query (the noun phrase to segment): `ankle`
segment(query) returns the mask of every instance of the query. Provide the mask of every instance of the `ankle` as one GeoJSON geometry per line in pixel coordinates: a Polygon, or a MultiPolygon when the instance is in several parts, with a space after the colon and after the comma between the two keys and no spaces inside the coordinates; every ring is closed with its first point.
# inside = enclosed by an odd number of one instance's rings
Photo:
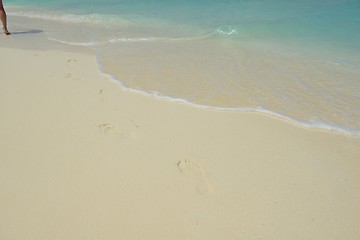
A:
{"type": "Polygon", "coordinates": [[[10,35],[11,34],[8,30],[7,28],[3,28],[3,33],[7,35],[10,35]]]}

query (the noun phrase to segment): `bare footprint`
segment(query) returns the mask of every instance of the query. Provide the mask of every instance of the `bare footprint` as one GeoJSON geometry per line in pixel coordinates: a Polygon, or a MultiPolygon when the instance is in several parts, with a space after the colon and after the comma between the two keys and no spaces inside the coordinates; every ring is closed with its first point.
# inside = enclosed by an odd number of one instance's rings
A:
{"type": "Polygon", "coordinates": [[[112,96],[112,90],[105,89],[101,89],[100,91],[99,89],[99,95],[101,96],[101,100],[104,101],[112,96]]]}
{"type": "Polygon", "coordinates": [[[77,59],[73,58],[71,58],[66,61],[68,63],[73,62],[77,62],[77,59]]]}
{"type": "Polygon", "coordinates": [[[98,127],[102,133],[108,135],[112,135],[124,140],[132,139],[133,137],[133,136],[132,132],[120,128],[116,125],[108,123],[105,123],[103,124],[98,125],[98,127]]]}
{"type": "Polygon", "coordinates": [[[74,75],[70,73],[66,73],[64,76],[65,78],[73,80],[79,80],[80,78],[76,76],[74,76],[74,75]]]}
{"type": "Polygon", "coordinates": [[[105,123],[103,124],[98,125],[98,127],[104,134],[108,134],[112,132],[117,129],[117,126],[112,124],[105,123]]]}
{"type": "Polygon", "coordinates": [[[131,120],[131,123],[133,127],[138,128],[141,126],[138,124],[133,120],[131,120]]]}
{"type": "Polygon", "coordinates": [[[205,171],[198,162],[190,160],[185,159],[178,162],[177,165],[181,173],[192,177],[194,182],[195,182],[197,192],[202,195],[207,195],[211,193],[210,187],[206,178],[206,173],[205,171]]]}

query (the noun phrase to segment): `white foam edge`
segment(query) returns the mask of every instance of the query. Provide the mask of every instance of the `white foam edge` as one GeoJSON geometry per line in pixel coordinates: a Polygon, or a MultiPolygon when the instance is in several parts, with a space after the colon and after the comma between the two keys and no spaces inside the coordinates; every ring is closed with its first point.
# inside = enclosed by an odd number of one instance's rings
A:
{"type": "Polygon", "coordinates": [[[56,42],[63,44],[75,46],[80,46],[89,47],[94,46],[99,44],[100,43],[94,42],[82,42],[84,43],[78,42],[71,42],[57,39],[53,38],[47,38],[48,40],[56,42]]]}
{"type": "Polygon", "coordinates": [[[353,130],[339,127],[334,124],[328,123],[318,120],[311,120],[311,123],[300,121],[279,113],[271,111],[261,107],[218,107],[196,104],[191,102],[184,99],[171,97],[154,92],[147,92],[140,90],[127,87],[123,82],[115,78],[115,76],[105,72],[99,62],[100,61],[98,56],[96,56],[96,60],[100,74],[106,77],[112,81],[120,86],[122,90],[131,92],[145,96],[154,97],[158,99],[173,102],[189,105],[193,107],[210,110],[223,111],[253,112],[268,115],[288,122],[297,126],[302,127],[308,129],[323,130],[331,132],[339,133],[351,136],[360,136],[360,130],[353,130]]]}
{"type": "Polygon", "coordinates": [[[122,42],[141,42],[162,41],[184,41],[199,40],[204,39],[210,36],[211,35],[204,35],[206,36],[193,37],[173,38],[166,37],[160,38],[162,37],[155,38],[157,37],[139,38],[128,38],[124,37],[122,38],[114,38],[106,41],[96,42],[72,42],[58,39],[54,38],[47,38],[48,40],[56,42],[67,45],[78,46],[90,47],[110,43],[110,44],[114,44],[122,42]]]}
{"type": "Polygon", "coordinates": [[[124,37],[120,38],[115,38],[111,39],[108,41],[109,43],[128,42],[135,42],[154,41],[183,41],[202,40],[208,38],[214,35],[214,33],[210,33],[202,36],[186,37],[180,37],[176,38],[168,37],[152,37],[134,38],[128,38],[124,37]]]}

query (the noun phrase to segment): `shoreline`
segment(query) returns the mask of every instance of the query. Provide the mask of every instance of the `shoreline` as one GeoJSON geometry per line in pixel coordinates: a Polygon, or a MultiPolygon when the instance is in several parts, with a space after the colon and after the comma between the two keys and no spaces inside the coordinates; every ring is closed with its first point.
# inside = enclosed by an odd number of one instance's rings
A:
{"type": "Polygon", "coordinates": [[[2,194],[0,238],[37,240],[54,238],[67,239],[222,239],[317,239],[353,239],[360,235],[358,227],[360,207],[360,174],[360,138],[322,130],[305,129],[265,114],[208,110],[126,91],[98,71],[95,55],[58,50],[24,50],[0,47],[1,90],[0,151],[0,190],[2,194]]]}
{"type": "Polygon", "coordinates": [[[320,121],[312,121],[312,123],[308,123],[303,121],[297,120],[291,117],[259,107],[220,107],[204,105],[193,103],[181,98],[176,98],[156,93],[149,93],[142,90],[135,89],[127,87],[124,83],[117,79],[112,75],[103,71],[97,60],[98,69],[102,75],[106,76],[108,79],[118,85],[123,91],[127,91],[132,93],[154,98],[161,100],[175,103],[184,104],[190,107],[206,110],[213,111],[229,112],[250,113],[260,114],[283,121],[287,122],[289,124],[302,128],[310,130],[330,132],[335,134],[339,134],[351,137],[360,138],[360,130],[354,130],[341,127],[331,124],[320,121]]]}
{"type": "MultiPolygon", "coordinates": [[[[146,92],[147,81],[141,82],[134,82],[135,86],[131,85],[131,81],[127,83],[121,82],[122,77],[121,72],[125,72],[123,79],[131,79],[132,74],[139,74],[138,79],[147,79],[147,74],[141,74],[141,72],[148,72],[148,68],[140,67],[145,64],[143,59],[136,68],[136,60],[142,57],[140,56],[125,58],[115,65],[120,65],[124,68],[116,71],[110,67],[109,69],[100,62],[100,57],[97,52],[98,69],[106,75],[119,84],[122,88],[139,93],[151,96],[158,95],[154,97],[176,102],[182,102],[192,106],[207,109],[230,111],[257,112],[270,115],[274,117],[289,121],[293,124],[311,129],[318,129],[326,131],[333,131],[352,136],[360,136],[360,131],[357,127],[356,119],[358,118],[356,114],[349,115],[348,119],[343,118],[338,116],[346,116],[343,112],[339,111],[327,112],[324,113],[322,107],[326,108],[326,104],[317,102],[313,109],[307,113],[307,109],[301,106],[300,110],[291,112],[281,111],[282,104],[277,98],[271,99],[271,92],[267,93],[270,100],[275,102],[272,107],[260,103],[253,105],[253,100],[251,96],[256,96],[245,92],[243,94],[245,103],[237,102],[240,98],[233,102],[228,102],[231,98],[226,98],[221,95],[214,97],[214,100],[208,99],[197,102],[196,98],[188,100],[183,100],[187,97],[180,92],[181,87],[176,87],[166,94],[154,94],[146,92]],[[253,107],[221,107],[217,107],[219,96],[231,106],[235,106],[239,105],[246,106],[255,106],[253,107]],[[137,90],[136,84],[144,87],[144,90],[137,90]],[[313,121],[311,116],[318,116],[313,121]],[[332,120],[331,115],[336,116],[332,120]],[[171,95],[180,97],[169,97],[171,95]],[[132,69],[130,72],[125,69],[132,69]],[[317,114],[311,113],[314,110],[317,114]],[[109,72],[113,75],[108,74],[109,72]]],[[[15,44],[4,41],[0,42],[1,46],[7,47],[12,46],[16,48],[22,47],[26,48],[43,50],[50,49],[66,51],[74,51],[82,53],[88,53],[92,54],[97,51],[86,45],[91,42],[83,43],[73,42],[74,46],[58,42],[47,35],[52,29],[63,28],[68,24],[54,21],[49,24],[49,20],[39,19],[31,19],[31,25],[28,24],[27,17],[12,16],[12,21],[16,30],[15,34],[27,33],[20,38],[15,39],[15,44]],[[32,46],[29,46],[27,40],[30,40],[32,46]],[[86,44],[83,46],[80,44],[86,44]]],[[[70,29],[67,37],[78,34],[70,29]]],[[[165,71],[162,73],[166,76],[172,73],[170,71],[165,71]]],[[[185,78],[191,78],[191,71],[184,71],[189,72],[185,78]]],[[[165,89],[158,88],[160,92],[166,92],[166,86],[165,89]]],[[[163,66],[159,64],[160,68],[167,69],[167,66],[163,66]]],[[[349,111],[351,111],[351,102],[349,102],[349,111]]],[[[113,64],[110,60],[110,64],[105,63],[105,65],[113,64]]],[[[249,84],[249,88],[255,87],[249,84]]],[[[150,77],[148,82],[153,81],[150,77]]],[[[148,90],[151,92],[151,86],[148,90]]],[[[335,104],[340,102],[332,102],[335,104]]]]}

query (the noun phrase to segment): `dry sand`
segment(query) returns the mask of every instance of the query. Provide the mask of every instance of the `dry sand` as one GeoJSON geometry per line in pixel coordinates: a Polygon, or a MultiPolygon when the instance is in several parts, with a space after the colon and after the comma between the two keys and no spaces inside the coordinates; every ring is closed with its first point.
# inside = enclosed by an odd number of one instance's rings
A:
{"type": "Polygon", "coordinates": [[[118,85],[99,73],[94,56],[62,51],[37,51],[0,48],[0,239],[11,240],[152,239],[184,239],[195,240],[246,239],[303,240],[360,239],[360,138],[327,131],[301,128],[285,121],[261,114],[207,110],[122,90],[118,85]]]}

